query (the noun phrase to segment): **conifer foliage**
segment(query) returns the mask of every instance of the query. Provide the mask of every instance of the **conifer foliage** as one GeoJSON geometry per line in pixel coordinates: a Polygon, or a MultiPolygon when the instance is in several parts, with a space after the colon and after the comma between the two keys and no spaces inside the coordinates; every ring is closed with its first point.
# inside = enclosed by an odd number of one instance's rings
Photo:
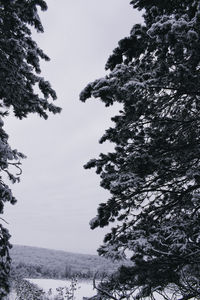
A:
{"type": "MultiPolygon", "coordinates": [[[[60,112],[60,108],[54,105],[51,100],[56,100],[56,93],[51,87],[50,83],[40,76],[40,59],[49,60],[48,56],[39,48],[37,44],[32,38],[31,31],[32,26],[39,32],[43,32],[43,28],[38,13],[38,7],[42,10],[46,10],[47,6],[44,0],[0,0],[0,168],[1,172],[0,183],[0,214],[3,213],[4,205],[5,201],[14,204],[16,200],[7,184],[5,175],[8,176],[9,180],[14,183],[19,180],[19,175],[21,174],[20,159],[25,157],[23,154],[11,148],[8,142],[8,136],[3,127],[4,123],[3,120],[11,110],[16,117],[21,119],[25,117],[30,113],[36,113],[46,119],[49,112],[56,113],[60,112]],[[15,173],[14,167],[17,171],[15,173]]],[[[4,221],[1,217],[0,232],[0,300],[9,291],[8,276],[10,266],[9,248],[11,247],[9,241],[10,236],[7,229],[2,225],[4,221]]]]}
{"type": "Polygon", "coordinates": [[[200,298],[200,116],[200,4],[198,0],[131,0],[131,6],[144,11],[144,23],[134,25],[129,36],[121,40],[106,64],[108,75],[89,84],[80,94],[80,100],[85,101],[91,97],[99,98],[107,107],[117,102],[122,103],[122,110],[112,118],[114,125],[105,132],[99,143],[109,141],[115,144],[114,152],[105,154],[101,153],[99,158],[90,160],[84,168],[95,168],[101,179],[101,186],[110,191],[111,197],[106,202],[99,205],[97,215],[90,223],[92,228],[103,227],[115,221],[109,233],[105,236],[104,243],[98,250],[100,255],[109,256],[116,259],[126,257],[127,252],[131,258],[133,265],[121,268],[110,280],[103,282],[100,290],[106,291],[104,298],[108,295],[118,299],[124,298],[122,291],[132,292],[129,296],[135,299],[155,296],[157,292],[167,299],[173,296],[181,299],[200,298]]]}

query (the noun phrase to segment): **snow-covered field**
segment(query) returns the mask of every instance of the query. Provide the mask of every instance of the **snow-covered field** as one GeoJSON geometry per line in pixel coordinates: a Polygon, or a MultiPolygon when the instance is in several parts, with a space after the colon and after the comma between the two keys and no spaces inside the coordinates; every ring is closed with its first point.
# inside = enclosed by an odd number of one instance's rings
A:
{"type": "MultiPolygon", "coordinates": [[[[26,279],[28,280],[32,283],[37,285],[37,286],[41,288],[46,292],[48,292],[50,288],[52,291],[53,295],[56,295],[56,288],[61,287],[65,287],[65,286],[69,287],[71,283],[72,282],[68,280],[62,281],[64,280],[45,279],[26,279]]],[[[91,297],[95,295],[95,290],[93,290],[93,286],[91,281],[79,281],[77,284],[77,289],[74,293],[75,297],[75,300],[82,300],[84,296],[85,297],[91,297]]]]}

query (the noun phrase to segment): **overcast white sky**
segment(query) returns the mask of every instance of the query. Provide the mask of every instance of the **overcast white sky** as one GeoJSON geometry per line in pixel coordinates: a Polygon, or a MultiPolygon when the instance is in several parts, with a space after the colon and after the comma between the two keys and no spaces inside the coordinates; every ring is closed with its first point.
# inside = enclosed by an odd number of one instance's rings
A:
{"type": "Polygon", "coordinates": [[[110,195],[99,186],[99,179],[94,170],[89,171],[83,169],[83,165],[91,158],[97,157],[99,153],[110,149],[111,145],[99,145],[98,141],[107,127],[111,125],[110,118],[117,108],[107,109],[97,100],[90,100],[84,104],[79,101],[79,93],[89,82],[103,76],[105,63],[120,39],[128,35],[133,24],[142,21],[138,12],[133,10],[128,0],[47,0],[48,11],[40,14],[45,31],[46,32],[35,36],[39,45],[51,58],[50,62],[42,64],[43,76],[50,81],[58,96],[57,104],[64,109],[60,115],[52,116],[46,121],[31,115],[25,120],[20,121],[9,117],[5,122],[6,129],[10,136],[10,142],[12,146],[27,155],[27,159],[23,161],[23,172],[20,183],[12,186],[13,191],[18,200],[16,206],[6,205],[4,217],[9,223],[8,227],[12,236],[11,243],[34,246],[84,253],[96,254],[96,250],[102,242],[104,234],[108,229],[90,230],[88,223],[91,218],[95,216],[98,203],[105,201],[110,195]]]}

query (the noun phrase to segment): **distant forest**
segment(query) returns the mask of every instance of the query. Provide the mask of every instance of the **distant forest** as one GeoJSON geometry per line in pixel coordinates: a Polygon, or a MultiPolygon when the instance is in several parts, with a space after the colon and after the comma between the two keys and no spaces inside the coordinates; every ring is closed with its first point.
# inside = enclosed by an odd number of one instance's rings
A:
{"type": "Polygon", "coordinates": [[[81,279],[88,279],[93,278],[94,274],[98,278],[110,274],[116,270],[119,265],[118,263],[114,263],[104,258],[94,255],[79,254],[62,251],[53,250],[41,248],[24,246],[15,245],[11,250],[10,254],[12,259],[11,272],[11,276],[17,277],[28,278],[47,278],[62,279],[71,278],[75,276],[81,279]]]}

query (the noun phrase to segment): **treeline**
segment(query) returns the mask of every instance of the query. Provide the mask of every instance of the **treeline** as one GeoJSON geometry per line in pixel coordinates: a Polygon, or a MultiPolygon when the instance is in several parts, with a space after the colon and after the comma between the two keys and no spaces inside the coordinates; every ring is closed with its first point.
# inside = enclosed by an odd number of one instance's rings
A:
{"type": "Polygon", "coordinates": [[[24,278],[39,278],[60,279],[69,279],[73,277],[76,277],[82,279],[90,279],[94,277],[94,274],[97,278],[101,278],[103,276],[108,275],[109,272],[108,272],[103,269],[104,270],[99,270],[93,271],[88,268],[88,269],[79,270],[79,271],[75,270],[69,265],[67,265],[62,268],[50,267],[43,265],[38,265],[28,264],[21,262],[17,264],[12,264],[11,271],[11,276],[15,278],[17,277],[24,278]]]}
{"type": "Polygon", "coordinates": [[[14,277],[19,276],[23,278],[49,278],[62,279],[71,278],[75,276],[79,278],[87,279],[92,277],[97,274],[100,277],[106,274],[109,274],[116,270],[119,265],[118,263],[114,263],[109,260],[94,255],[78,254],[67,252],[55,250],[32,247],[24,246],[17,246],[15,245],[11,251],[12,264],[11,269],[11,273],[14,277]]]}

